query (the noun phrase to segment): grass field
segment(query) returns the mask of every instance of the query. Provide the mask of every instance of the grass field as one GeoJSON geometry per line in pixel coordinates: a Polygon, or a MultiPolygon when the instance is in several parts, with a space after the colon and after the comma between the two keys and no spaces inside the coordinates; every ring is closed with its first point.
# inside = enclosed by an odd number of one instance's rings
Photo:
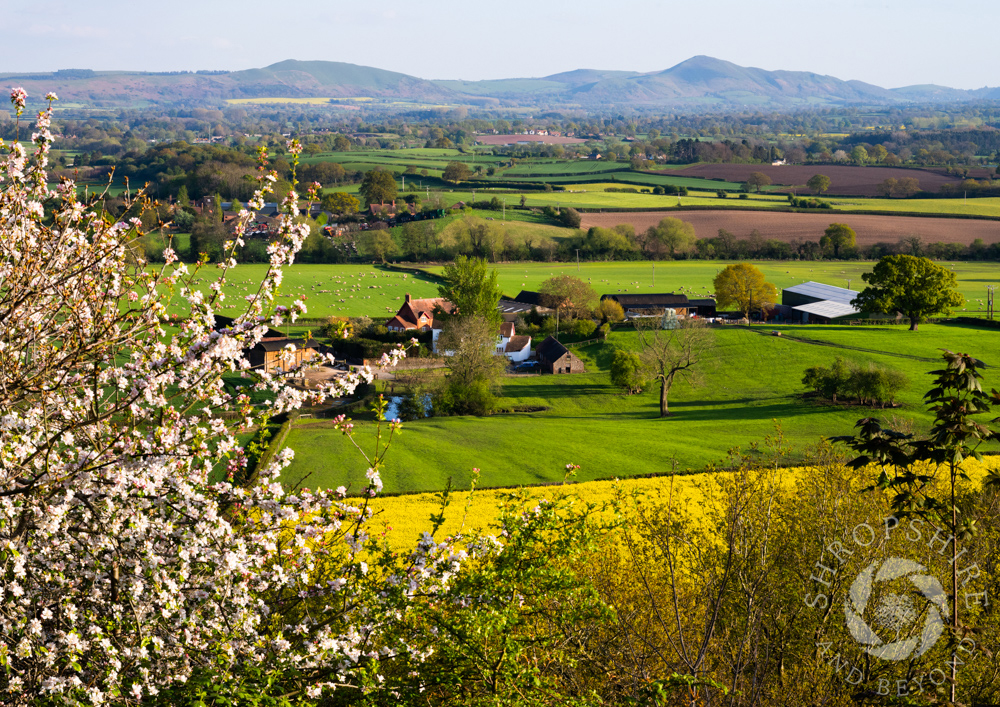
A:
{"type": "MultiPolygon", "coordinates": [[[[690,296],[705,296],[712,291],[712,281],[718,272],[730,263],[726,261],[689,261],[580,263],[579,268],[573,263],[516,263],[496,265],[499,282],[505,294],[514,296],[522,289],[537,291],[544,279],[560,275],[574,275],[588,281],[599,294],[666,292],[686,293],[690,296]]],[[[764,273],[768,280],[780,289],[807,281],[815,281],[838,286],[856,289],[862,286],[861,274],[871,271],[874,263],[862,261],[760,261],[755,263],[764,273]]],[[[1000,265],[988,262],[941,263],[952,269],[957,276],[960,292],[969,300],[985,297],[985,285],[1000,282],[1000,265]]],[[[429,271],[442,272],[444,267],[430,266],[429,271]]]]}
{"type": "MultiPolygon", "coordinates": [[[[309,317],[354,316],[389,317],[398,310],[407,291],[417,298],[437,296],[437,283],[417,273],[405,274],[370,265],[327,265],[298,264],[286,269],[280,302],[287,302],[305,294],[309,317]]],[[[562,274],[578,276],[589,281],[599,294],[661,292],[676,292],[705,297],[711,292],[713,278],[728,262],[692,260],[688,261],[581,263],[578,270],[574,263],[517,263],[497,265],[498,279],[504,293],[513,298],[522,289],[537,290],[546,279],[562,274]]],[[[756,264],[779,289],[809,280],[846,287],[850,278],[852,288],[861,286],[860,274],[870,271],[873,263],[856,261],[840,262],[761,261],[756,264]]],[[[985,298],[985,286],[1000,281],[1000,266],[990,262],[946,263],[957,275],[960,290],[969,302],[966,308],[970,311],[981,308],[975,300],[985,298]]],[[[230,284],[224,290],[228,303],[221,313],[230,315],[237,312],[243,297],[253,292],[267,267],[260,264],[241,265],[232,273],[230,284]]],[[[546,225],[508,222],[507,226],[517,238],[529,230],[536,236],[558,237],[560,229],[546,225]]],[[[205,266],[199,277],[204,292],[217,273],[215,266],[205,266]]],[[[431,265],[426,268],[433,273],[443,272],[443,266],[431,265]]],[[[180,235],[177,243],[183,248],[185,235],[180,235]]]]}
{"type": "MultiPolygon", "coordinates": [[[[304,295],[308,309],[307,317],[354,316],[390,317],[399,309],[408,291],[414,298],[437,297],[437,285],[419,274],[405,274],[375,268],[369,265],[296,265],[285,270],[279,303],[286,304],[304,295]]],[[[240,266],[231,273],[229,284],[223,290],[229,303],[219,313],[231,316],[243,310],[243,297],[255,292],[266,270],[264,264],[248,264],[240,266]]],[[[209,284],[215,279],[217,271],[214,266],[205,266],[200,272],[197,283],[207,295],[209,284]]]]}
{"type": "MultiPolygon", "coordinates": [[[[871,353],[801,342],[769,335],[774,326],[755,328],[723,328],[716,331],[716,346],[701,369],[702,383],[678,382],[671,393],[672,418],[659,419],[656,390],[625,397],[612,387],[607,373],[612,347],[636,347],[635,332],[615,332],[608,344],[593,344],[576,350],[587,363],[588,373],[569,376],[518,376],[507,379],[503,405],[543,407],[542,412],[501,414],[488,418],[457,417],[431,418],[408,424],[394,445],[383,478],[390,491],[409,492],[441,489],[450,476],[460,488],[468,484],[472,467],[481,468],[483,486],[521,485],[559,480],[567,463],[581,464],[580,481],[668,472],[676,465],[679,471],[698,470],[722,459],[729,448],[762,440],[779,420],[788,441],[800,451],[823,437],[850,433],[855,421],[872,414],[871,409],[804,401],[801,377],[810,366],[829,365],[836,356],[859,362],[871,361],[902,370],[911,382],[899,399],[904,406],[890,413],[912,421],[918,430],[928,428],[931,418],[921,402],[942,348],[965,350],[987,362],[984,387],[1000,386],[1000,330],[954,325],[925,325],[916,333],[901,327],[787,327],[789,335],[823,338],[840,344],[883,351],[871,353]]],[[[309,485],[361,484],[367,464],[326,421],[311,421],[294,426],[286,440],[297,456],[283,479],[291,484],[309,473],[309,485]]],[[[368,443],[374,423],[359,423],[359,440],[368,443]]]]}

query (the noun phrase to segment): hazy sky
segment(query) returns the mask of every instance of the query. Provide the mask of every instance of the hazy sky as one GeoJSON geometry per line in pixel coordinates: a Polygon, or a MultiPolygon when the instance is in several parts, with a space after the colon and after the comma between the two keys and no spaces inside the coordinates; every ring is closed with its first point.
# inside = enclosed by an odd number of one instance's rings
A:
{"type": "Polygon", "coordinates": [[[110,0],[36,0],[5,4],[0,23],[6,49],[0,72],[25,72],[77,68],[159,71],[208,69],[233,70],[260,67],[286,59],[343,61],[397,71],[429,79],[483,79],[545,75],[578,68],[660,71],[694,55],[705,54],[746,66],[809,71],[891,87],[930,82],[965,89],[1000,85],[998,24],[1000,3],[995,0],[840,0],[822,3],[811,0],[498,0],[486,3],[466,0],[361,0],[265,0],[173,0],[165,2],[110,0]]]}

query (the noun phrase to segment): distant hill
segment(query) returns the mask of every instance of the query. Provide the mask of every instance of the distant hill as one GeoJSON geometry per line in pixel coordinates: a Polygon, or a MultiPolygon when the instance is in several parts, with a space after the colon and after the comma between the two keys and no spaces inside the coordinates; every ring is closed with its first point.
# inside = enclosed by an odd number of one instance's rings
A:
{"type": "Polygon", "coordinates": [[[39,96],[54,90],[64,102],[127,104],[138,102],[171,103],[194,101],[217,101],[242,98],[367,97],[455,103],[461,102],[459,94],[428,81],[400,73],[342,62],[286,60],[263,68],[232,72],[184,72],[170,73],[63,71],[44,74],[0,75],[0,81],[17,81],[32,95],[39,96]]]}
{"type": "Polygon", "coordinates": [[[262,68],[231,72],[175,72],[171,73],[99,72],[86,69],[72,69],[49,73],[0,75],[0,80],[21,85],[35,97],[54,90],[65,101],[90,105],[217,103],[229,99],[263,98],[358,97],[450,105],[503,103],[558,109],[562,106],[605,107],[609,106],[687,109],[760,108],[861,104],[933,103],[1000,99],[1000,87],[968,91],[933,85],[919,85],[889,89],[862,82],[800,71],[766,71],[706,56],[696,56],[663,71],[643,72],[579,69],[537,78],[519,78],[479,81],[445,80],[430,81],[405,74],[342,62],[287,60],[262,68]]]}

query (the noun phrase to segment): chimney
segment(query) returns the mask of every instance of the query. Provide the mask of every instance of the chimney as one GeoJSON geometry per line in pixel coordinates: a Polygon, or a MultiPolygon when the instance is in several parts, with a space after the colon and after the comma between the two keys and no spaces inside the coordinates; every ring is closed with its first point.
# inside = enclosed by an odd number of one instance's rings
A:
{"type": "Polygon", "coordinates": [[[410,293],[406,293],[405,296],[405,302],[408,303],[411,301],[411,297],[410,293]]]}

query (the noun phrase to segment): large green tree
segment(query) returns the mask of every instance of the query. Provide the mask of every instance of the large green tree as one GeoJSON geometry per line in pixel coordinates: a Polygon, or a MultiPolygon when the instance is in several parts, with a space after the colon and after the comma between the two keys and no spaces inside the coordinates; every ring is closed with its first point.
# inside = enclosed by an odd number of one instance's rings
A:
{"type": "Polygon", "coordinates": [[[467,164],[457,161],[451,161],[445,168],[442,174],[442,178],[453,183],[457,183],[463,181],[468,181],[472,174],[467,164]]]}
{"type": "Polygon", "coordinates": [[[394,200],[397,195],[397,187],[393,173],[377,168],[365,173],[358,191],[365,200],[365,205],[369,206],[374,203],[380,204],[394,200]]]}
{"type": "Polygon", "coordinates": [[[852,302],[855,307],[867,313],[886,313],[899,312],[910,318],[910,331],[916,331],[920,322],[935,314],[949,314],[952,308],[964,304],[964,298],[957,290],[957,280],[954,273],[926,258],[909,255],[893,255],[884,257],[875,265],[872,272],[863,274],[862,279],[867,285],[852,302]]]}
{"type": "Polygon", "coordinates": [[[485,320],[494,330],[498,330],[502,322],[502,315],[497,307],[502,291],[497,281],[498,275],[496,269],[489,269],[485,258],[458,256],[454,263],[446,266],[444,272],[445,284],[438,286],[439,295],[452,303],[456,309],[454,313],[460,317],[478,316],[485,320]]]}
{"type": "Polygon", "coordinates": [[[749,320],[750,312],[757,311],[765,312],[773,307],[777,299],[777,291],[774,285],[766,281],[763,272],[750,263],[743,262],[728,266],[717,274],[713,281],[718,308],[734,306],[749,320]]]}
{"type": "Polygon", "coordinates": [[[676,218],[668,217],[661,220],[658,225],[647,229],[642,240],[643,249],[648,256],[655,257],[667,252],[673,259],[679,254],[689,252],[693,247],[696,240],[696,233],[692,224],[676,218]]]}
{"type": "Polygon", "coordinates": [[[805,184],[817,195],[818,195],[827,191],[830,185],[831,181],[828,176],[820,174],[816,174],[809,179],[805,184]]]}
{"type": "Polygon", "coordinates": [[[762,187],[773,184],[771,178],[763,172],[755,171],[749,175],[746,182],[747,190],[755,189],[757,193],[760,193],[762,187]]]}
{"type": "Polygon", "coordinates": [[[821,237],[820,244],[823,249],[833,248],[834,258],[839,258],[841,248],[854,246],[856,242],[856,233],[849,225],[840,223],[832,223],[824,232],[824,236],[821,237]]]}
{"type": "Polygon", "coordinates": [[[323,195],[321,202],[322,208],[334,214],[353,214],[358,212],[360,208],[360,201],[352,195],[344,192],[334,192],[323,195]]]}

